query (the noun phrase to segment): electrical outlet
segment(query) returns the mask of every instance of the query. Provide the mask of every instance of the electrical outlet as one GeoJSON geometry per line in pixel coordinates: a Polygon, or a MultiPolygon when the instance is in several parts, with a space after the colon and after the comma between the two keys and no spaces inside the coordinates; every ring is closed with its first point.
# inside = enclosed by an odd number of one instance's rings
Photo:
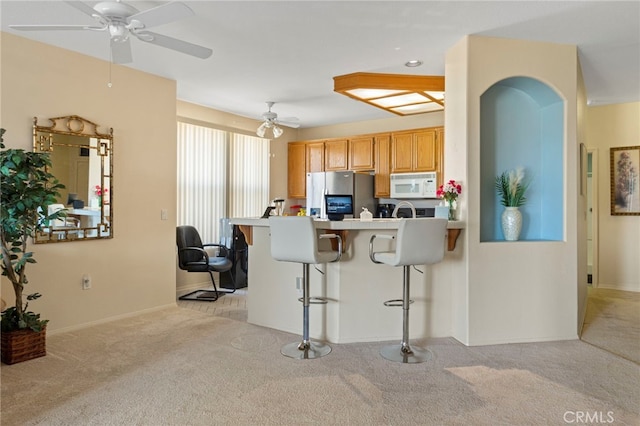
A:
{"type": "Polygon", "coordinates": [[[84,274],[82,280],[82,286],[83,290],[87,290],[91,288],[91,279],[90,275],[86,274],[84,274]]]}
{"type": "Polygon", "coordinates": [[[301,277],[296,277],[296,288],[300,296],[303,292],[303,278],[301,277]]]}
{"type": "Polygon", "coordinates": [[[166,209],[161,209],[161,220],[168,220],[168,210],[166,209]]]}

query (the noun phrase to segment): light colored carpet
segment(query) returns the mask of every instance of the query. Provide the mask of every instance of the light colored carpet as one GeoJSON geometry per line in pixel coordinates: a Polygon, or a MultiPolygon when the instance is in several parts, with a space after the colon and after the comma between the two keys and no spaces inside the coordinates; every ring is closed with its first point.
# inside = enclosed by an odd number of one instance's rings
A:
{"type": "Polygon", "coordinates": [[[609,289],[596,288],[589,290],[587,308],[581,337],[584,341],[640,364],[640,293],[609,289]]]}
{"type": "MultiPolygon", "coordinates": [[[[413,365],[388,362],[379,356],[380,343],[334,344],[332,354],[317,360],[293,360],[279,355],[281,345],[297,340],[298,336],[250,325],[233,317],[245,309],[231,300],[237,296],[225,296],[218,302],[195,305],[205,311],[177,307],[76,331],[49,336],[47,357],[1,368],[2,425],[470,425],[561,425],[576,422],[576,416],[585,413],[623,425],[640,425],[640,366],[628,360],[581,341],[466,347],[450,338],[426,341],[435,358],[428,363],[413,365]],[[213,306],[227,297],[227,305],[213,306]]],[[[300,320],[297,312],[291,320],[300,320]]]]}

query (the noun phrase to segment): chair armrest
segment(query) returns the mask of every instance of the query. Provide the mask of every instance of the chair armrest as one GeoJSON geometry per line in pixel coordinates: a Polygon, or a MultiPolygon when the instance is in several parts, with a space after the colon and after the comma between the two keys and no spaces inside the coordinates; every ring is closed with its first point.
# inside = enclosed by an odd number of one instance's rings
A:
{"type": "Polygon", "coordinates": [[[373,246],[374,248],[374,240],[378,238],[382,239],[391,240],[395,239],[394,235],[381,234],[379,235],[375,234],[371,236],[369,246],[369,256],[372,262],[377,263],[382,263],[375,260],[374,257],[373,246]]]}
{"type": "Polygon", "coordinates": [[[332,239],[337,238],[338,242],[338,253],[337,257],[331,262],[339,261],[341,257],[342,251],[342,239],[340,235],[336,234],[321,234],[320,236],[319,234],[319,239],[332,239]]]}
{"type": "Polygon", "coordinates": [[[186,247],[179,249],[179,252],[192,251],[196,251],[198,252],[202,255],[204,263],[207,264],[209,263],[209,256],[207,252],[203,249],[199,247],[186,247]]]}
{"type": "Polygon", "coordinates": [[[223,249],[218,252],[218,256],[216,257],[227,257],[229,252],[227,247],[225,245],[212,243],[206,243],[208,244],[203,244],[203,247],[218,247],[221,249],[223,249]],[[222,256],[220,255],[220,251],[223,251],[222,256]]]}

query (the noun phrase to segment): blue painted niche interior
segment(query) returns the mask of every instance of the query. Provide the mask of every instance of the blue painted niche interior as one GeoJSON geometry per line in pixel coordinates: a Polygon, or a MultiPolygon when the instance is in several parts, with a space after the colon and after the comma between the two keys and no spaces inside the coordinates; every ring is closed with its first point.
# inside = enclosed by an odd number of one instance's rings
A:
{"type": "Polygon", "coordinates": [[[559,95],[546,84],[530,77],[513,77],[496,82],[480,97],[480,201],[480,242],[504,241],[500,222],[503,209],[495,189],[495,178],[504,171],[524,167],[525,179],[529,179],[530,185],[526,193],[527,203],[519,209],[524,217],[520,240],[562,240],[564,219],[564,160],[563,156],[564,130],[564,104],[559,95]]]}

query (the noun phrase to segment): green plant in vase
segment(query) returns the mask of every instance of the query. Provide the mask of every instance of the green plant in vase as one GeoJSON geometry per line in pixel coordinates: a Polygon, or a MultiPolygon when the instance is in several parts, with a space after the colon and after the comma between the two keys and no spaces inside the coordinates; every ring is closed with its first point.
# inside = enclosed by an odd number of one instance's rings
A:
{"type": "Polygon", "coordinates": [[[505,240],[510,241],[515,241],[519,238],[522,226],[522,214],[518,209],[527,201],[525,195],[530,183],[525,180],[525,173],[523,168],[517,168],[517,169],[506,171],[496,177],[495,186],[497,192],[500,198],[500,202],[505,208],[501,216],[501,223],[505,240]]]}

